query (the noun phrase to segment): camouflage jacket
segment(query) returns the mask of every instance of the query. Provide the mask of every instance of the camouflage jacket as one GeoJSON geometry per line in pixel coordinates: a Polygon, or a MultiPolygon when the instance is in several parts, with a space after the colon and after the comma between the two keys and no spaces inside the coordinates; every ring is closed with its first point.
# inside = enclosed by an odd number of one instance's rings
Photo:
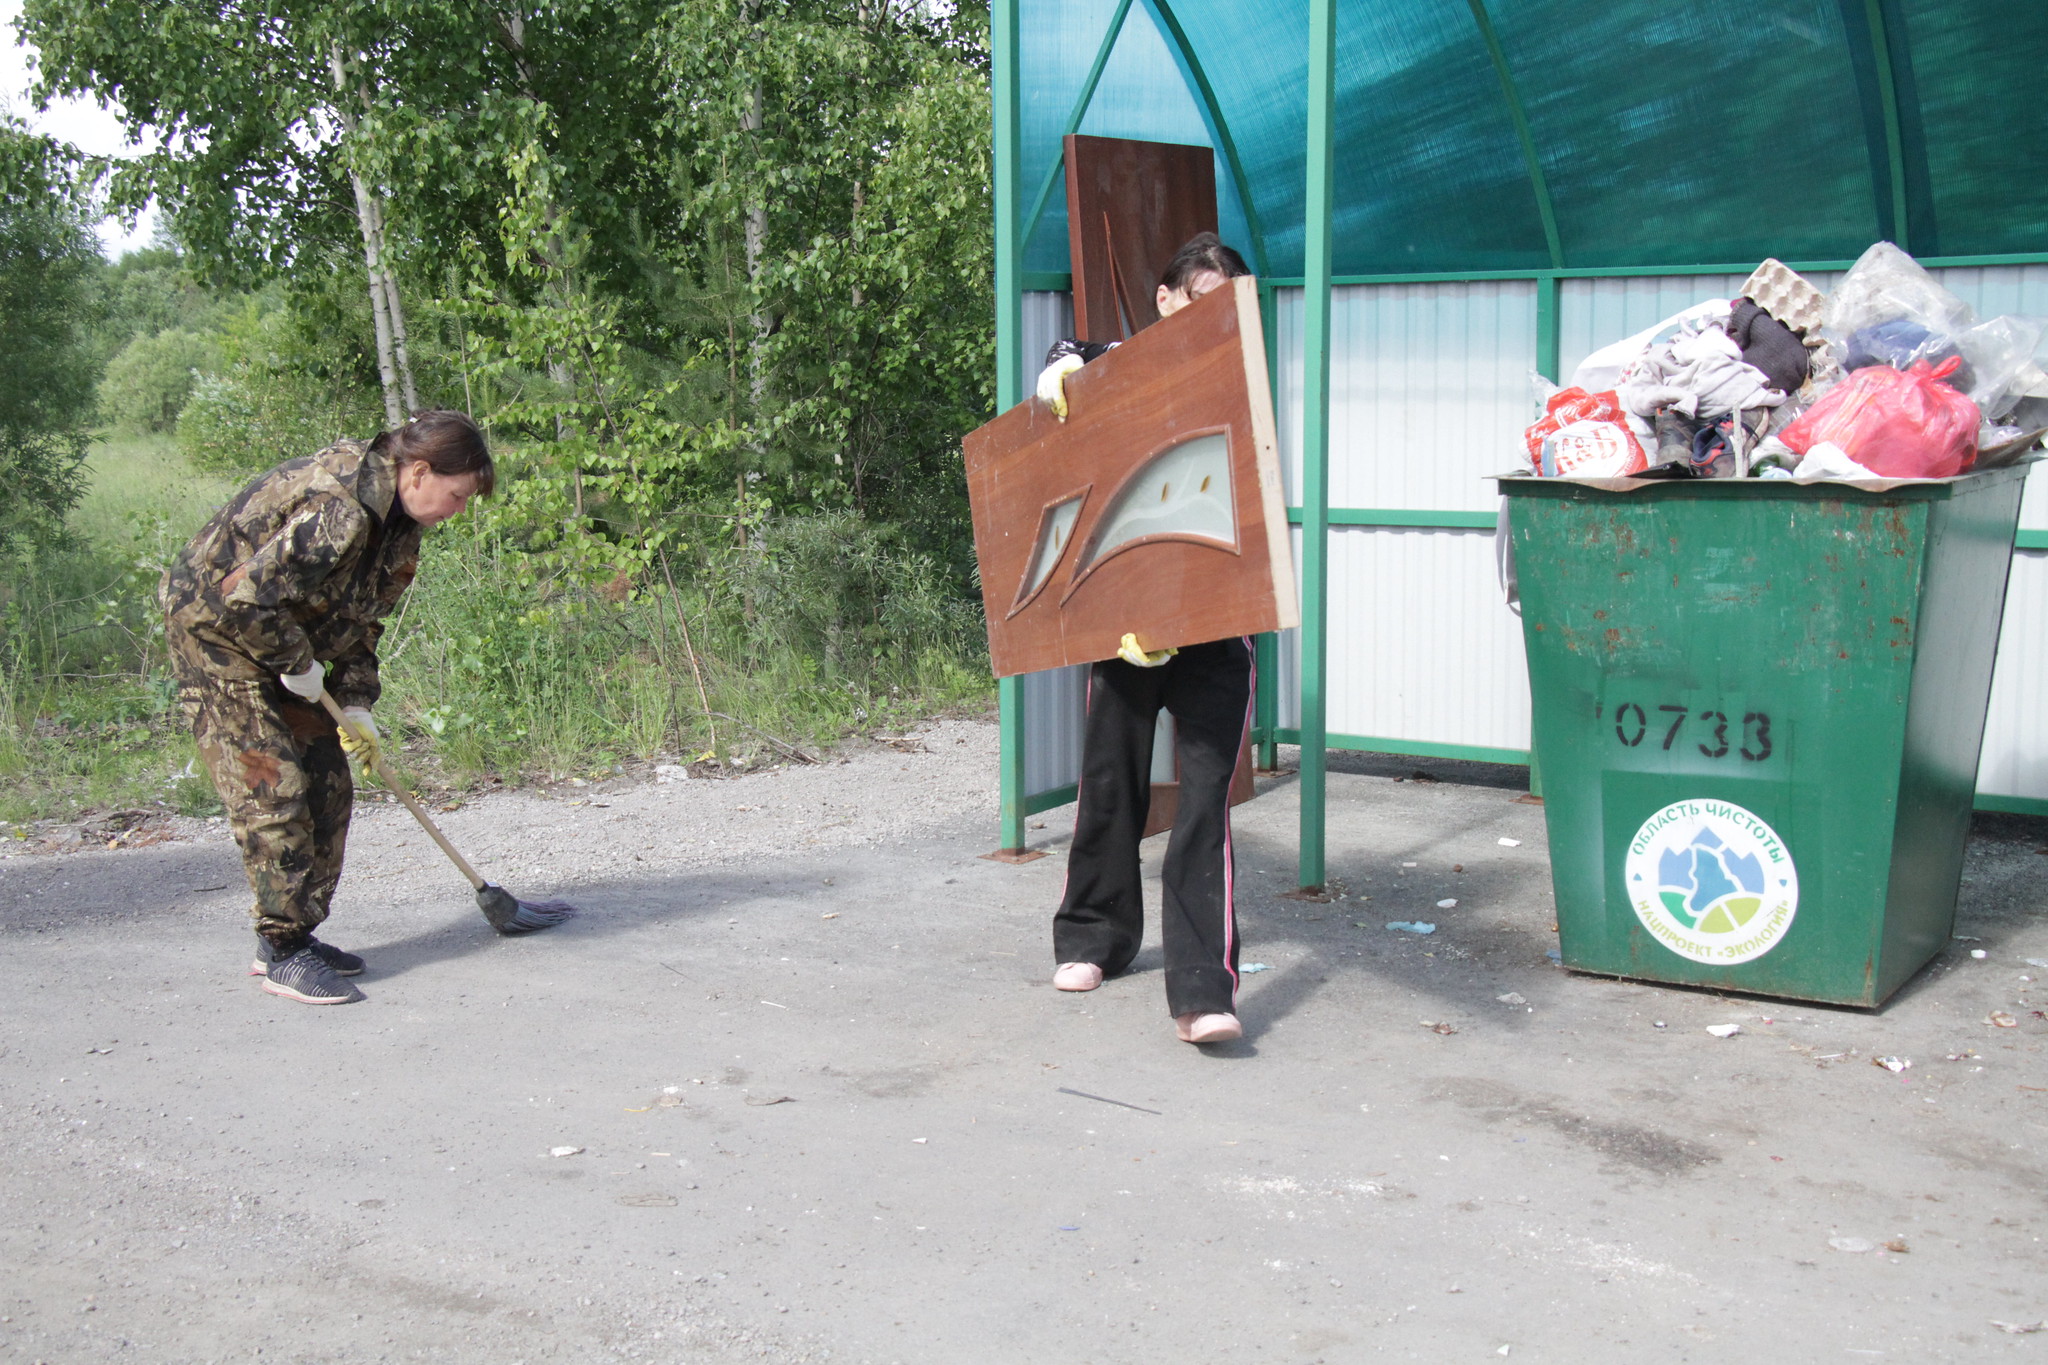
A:
{"type": "Polygon", "coordinates": [[[365,443],[343,440],[313,455],[285,462],[254,480],[206,524],[164,574],[160,592],[174,653],[223,679],[252,679],[302,671],[313,660],[331,663],[327,689],[341,705],[369,706],[381,695],[375,651],[385,619],[415,575],[422,531],[398,503],[396,470],[389,455],[371,453],[365,443]]]}

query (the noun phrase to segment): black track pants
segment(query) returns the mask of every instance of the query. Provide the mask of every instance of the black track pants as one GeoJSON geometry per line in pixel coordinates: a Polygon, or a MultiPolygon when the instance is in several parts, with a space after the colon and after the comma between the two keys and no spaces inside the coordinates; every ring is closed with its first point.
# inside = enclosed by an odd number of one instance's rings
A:
{"type": "Polygon", "coordinates": [[[1176,719],[1179,803],[1163,869],[1162,937],[1169,1013],[1235,1012],[1238,944],[1234,911],[1228,789],[1250,713],[1253,680],[1250,648],[1241,638],[1189,646],[1159,668],[1139,668],[1115,658],[1092,665],[1078,811],[1063,900],[1054,925],[1055,961],[1095,963],[1111,976],[1129,966],[1144,937],[1139,842],[1149,808],[1151,763],[1157,713],[1162,706],[1176,719]]]}

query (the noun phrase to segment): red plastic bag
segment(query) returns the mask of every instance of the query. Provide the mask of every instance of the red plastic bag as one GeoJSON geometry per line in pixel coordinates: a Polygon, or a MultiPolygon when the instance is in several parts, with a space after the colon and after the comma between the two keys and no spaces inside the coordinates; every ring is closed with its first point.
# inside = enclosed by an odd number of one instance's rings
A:
{"type": "Polygon", "coordinates": [[[1559,390],[1547,402],[1545,415],[1525,431],[1525,450],[1532,469],[1544,476],[1578,475],[1594,477],[1613,477],[1638,473],[1647,467],[1647,457],[1629,427],[1614,392],[1590,393],[1576,387],[1559,390]]]}
{"type": "Polygon", "coordinates": [[[1975,463],[1980,416],[1977,404],[1944,381],[1962,362],[1952,356],[1936,367],[1920,360],[1904,372],[1885,366],[1869,366],[1852,373],[1779,434],[1785,446],[1802,455],[1815,444],[1831,441],[1857,463],[1887,478],[1941,478],[1959,474],[1975,463]]]}

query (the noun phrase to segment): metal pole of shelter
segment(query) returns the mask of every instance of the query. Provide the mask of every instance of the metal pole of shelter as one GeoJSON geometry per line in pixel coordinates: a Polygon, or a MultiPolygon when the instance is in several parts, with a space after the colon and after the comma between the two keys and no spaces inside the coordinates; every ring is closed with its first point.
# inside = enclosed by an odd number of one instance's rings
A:
{"type": "MultiPolygon", "coordinates": [[[[1021,250],[1017,180],[1021,151],[1019,70],[1020,0],[991,0],[994,242],[996,333],[996,410],[1008,411],[1021,397],[1021,250]]],[[[1023,698],[1021,677],[1010,677],[999,680],[1001,850],[1021,853],[1026,841],[1023,698]]]]}
{"type": "Polygon", "coordinates": [[[1335,0],[1310,0],[1306,177],[1303,457],[1301,499],[1303,510],[1300,687],[1300,808],[1299,885],[1304,892],[1320,892],[1326,881],[1325,857],[1327,752],[1328,482],[1332,260],[1331,228],[1334,168],[1335,0]]]}

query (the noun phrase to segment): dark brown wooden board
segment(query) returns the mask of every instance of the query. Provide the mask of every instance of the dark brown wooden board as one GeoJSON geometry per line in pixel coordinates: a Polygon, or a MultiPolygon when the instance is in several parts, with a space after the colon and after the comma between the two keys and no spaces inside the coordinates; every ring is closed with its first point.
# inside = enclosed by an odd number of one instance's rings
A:
{"type": "MultiPolygon", "coordinates": [[[[1092,340],[1122,340],[1158,320],[1155,290],[1162,274],[1179,248],[1196,233],[1217,230],[1213,151],[1207,147],[1072,135],[1065,139],[1073,300],[1077,335],[1092,340]]],[[[1152,783],[1146,837],[1172,826],[1178,807],[1178,782],[1152,783]]],[[[1232,780],[1231,804],[1251,799],[1254,791],[1248,738],[1232,780]]]]}
{"type": "Polygon", "coordinates": [[[1217,231],[1214,152],[1208,147],[1068,134],[1064,149],[1076,336],[1095,342],[1123,341],[1159,319],[1155,293],[1162,273],[1182,245],[1199,233],[1217,231]]]}
{"type": "MultiPolygon", "coordinates": [[[[963,444],[994,672],[999,677],[1110,658],[1129,631],[1150,651],[1288,628],[1299,622],[1255,280],[1245,276],[1215,291],[1066,378],[1070,419],[1064,423],[1033,397],[969,435],[963,444]],[[1090,559],[1098,532],[1109,532],[1143,482],[1159,478],[1157,458],[1198,438],[1220,436],[1227,445],[1228,509],[1230,541],[1172,530],[1135,535],[1090,559]],[[1080,503],[1057,551],[1034,559],[1054,511],[1080,503]]],[[[1222,503],[1224,491],[1202,482],[1203,506],[1222,503]]]]}

